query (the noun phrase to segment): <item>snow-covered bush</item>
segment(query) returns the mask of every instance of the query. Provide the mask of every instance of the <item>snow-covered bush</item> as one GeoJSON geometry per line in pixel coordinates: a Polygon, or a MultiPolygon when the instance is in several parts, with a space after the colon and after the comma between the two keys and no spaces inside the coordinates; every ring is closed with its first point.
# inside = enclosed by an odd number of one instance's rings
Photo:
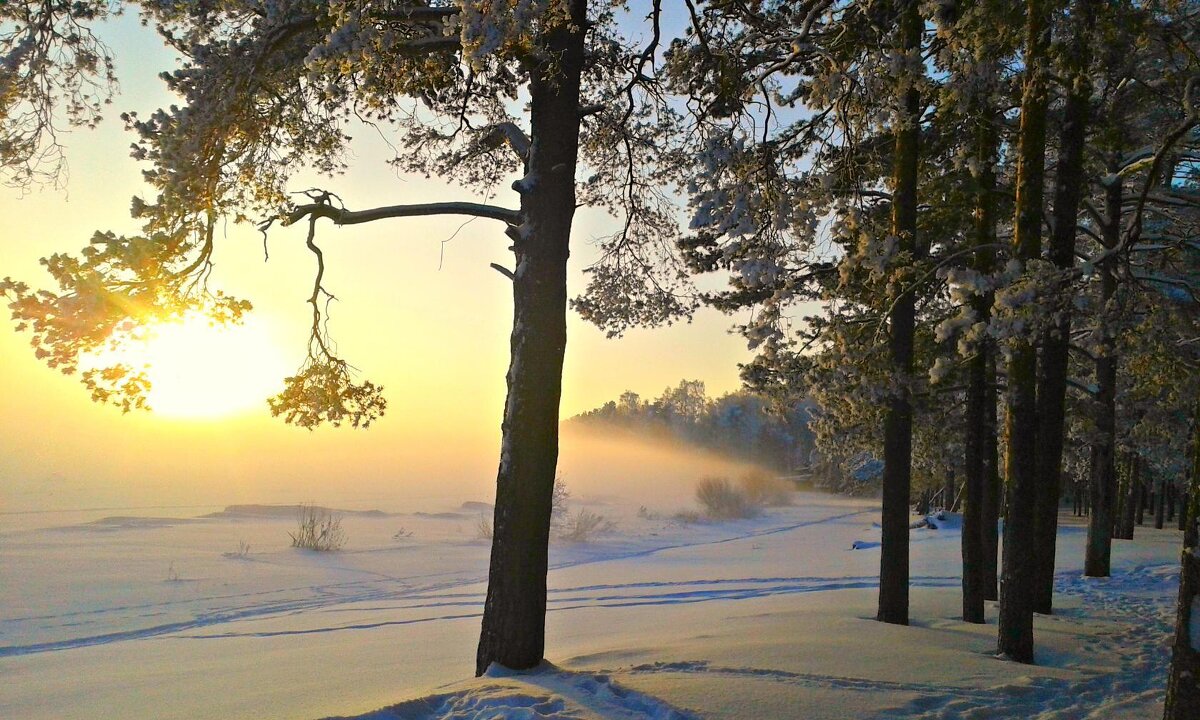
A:
{"type": "Polygon", "coordinates": [[[762,506],[756,502],[744,488],[736,486],[726,478],[716,477],[703,478],[697,485],[696,497],[708,518],[718,520],[748,518],[758,515],[762,506]]]}
{"type": "Polygon", "coordinates": [[[481,513],[478,517],[476,525],[476,536],[478,539],[491,540],[494,532],[492,520],[485,515],[481,513]]]}
{"type": "Polygon", "coordinates": [[[616,528],[615,524],[603,515],[581,508],[577,513],[567,513],[555,532],[555,537],[560,540],[573,543],[583,543],[588,542],[597,535],[610,532],[616,528]]]}
{"type": "Polygon", "coordinates": [[[568,520],[569,512],[568,503],[570,496],[570,492],[567,488],[561,475],[556,476],[552,492],[551,521],[552,530],[560,530],[564,523],[568,520]]]}
{"type": "Polygon", "coordinates": [[[300,504],[297,519],[298,524],[297,531],[293,533],[289,532],[293,547],[325,552],[338,550],[345,544],[346,536],[341,526],[341,517],[333,514],[330,510],[309,504],[300,504]]]}
{"type": "Polygon", "coordinates": [[[754,505],[772,507],[788,506],[792,504],[792,494],[795,488],[792,484],[763,470],[759,469],[748,472],[739,479],[739,484],[754,505]]]}

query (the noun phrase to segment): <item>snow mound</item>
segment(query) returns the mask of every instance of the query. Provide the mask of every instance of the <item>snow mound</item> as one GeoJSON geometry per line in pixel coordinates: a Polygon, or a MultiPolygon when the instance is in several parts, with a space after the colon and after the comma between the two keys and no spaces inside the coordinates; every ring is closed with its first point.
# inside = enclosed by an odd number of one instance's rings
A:
{"type": "Polygon", "coordinates": [[[938,511],[925,516],[921,521],[911,526],[915,529],[924,528],[935,530],[961,530],[962,526],[962,515],[959,513],[954,513],[946,511],[938,511]]]}
{"type": "Polygon", "coordinates": [[[495,665],[490,667],[483,677],[458,684],[453,691],[409,701],[357,717],[352,720],[490,720],[494,718],[509,720],[696,720],[698,716],[647,695],[622,687],[605,674],[579,673],[562,670],[547,662],[530,671],[514,671],[495,665]]]}

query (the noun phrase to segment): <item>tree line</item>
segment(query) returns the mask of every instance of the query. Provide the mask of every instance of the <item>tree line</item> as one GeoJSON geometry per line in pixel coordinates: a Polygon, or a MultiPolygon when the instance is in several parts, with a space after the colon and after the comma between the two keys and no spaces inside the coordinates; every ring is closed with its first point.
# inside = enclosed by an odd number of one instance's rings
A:
{"type": "Polygon", "coordinates": [[[767,398],[745,391],[730,392],[717,398],[708,397],[703,380],[683,380],[676,387],[667,387],[656,400],[643,400],[636,392],[626,391],[616,399],[567,419],[567,426],[614,429],[634,432],[640,437],[656,437],[678,441],[788,474],[808,466],[813,448],[813,437],[808,425],[811,403],[801,400],[783,408],[773,406],[767,398]]]}
{"type": "MultiPolygon", "coordinates": [[[[249,304],[206,289],[217,227],[227,218],[256,224],[264,236],[298,224],[313,258],[311,329],[300,369],[270,403],[273,413],[305,428],[328,423],[367,427],[387,410],[381,388],[357,375],[330,337],[319,222],[348,225],[421,215],[464,215],[494,221],[513,259],[492,265],[513,288],[513,317],[489,583],[476,666],[533,667],[543,658],[546,564],[568,302],[566,274],[575,209],[603,207],[617,219],[572,308],[611,334],[685,318],[705,304],[734,314],[758,357],[742,371],[749,388],[785,404],[810,392],[819,410],[810,428],[832,462],[868,453],[882,459],[883,520],[878,620],[909,622],[908,523],[913,477],[953,470],[964,477],[963,616],[981,623],[985,598],[999,595],[998,650],[1015,661],[1033,661],[1033,613],[1051,611],[1054,545],[1063,472],[1086,473],[1089,493],[1088,575],[1108,575],[1119,475],[1190,484],[1178,631],[1186,639],[1200,576],[1196,555],[1198,352],[1196,147],[1200,142],[1200,3],[1189,0],[966,0],[932,3],[904,0],[491,1],[180,0],[132,3],[183,60],[163,77],[180,102],[145,117],[125,115],[150,190],[131,204],[144,232],[128,237],[98,231],[83,251],[44,260],[57,289],[41,292],[10,278],[0,284],[15,319],[49,366],[75,372],[79,356],[142,325],[200,308],[220,320],[237,320],[249,304]],[[305,166],[332,178],[343,170],[348,126],[364,120],[396,135],[394,166],[502,197],[512,177],[509,205],[460,201],[350,209],[332,189],[289,192],[292,173],[305,166]],[[710,272],[730,280],[722,291],[691,281],[710,272]],[[689,226],[677,224],[679,199],[688,203],[689,226]],[[1002,546],[996,530],[1001,505],[1007,508],[1002,546]]],[[[91,30],[122,5],[101,0],[61,3],[11,0],[0,7],[0,172],[16,186],[58,175],[63,127],[95,125],[115,83],[111,52],[91,30]]],[[[1168,718],[1200,714],[1200,651],[1177,638],[1167,704],[1168,718]]],[[[129,410],[144,405],[145,380],[131,367],[80,372],[91,396],[129,410]]]]}
{"type": "MultiPolygon", "coordinates": [[[[700,90],[711,121],[708,137],[726,162],[692,201],[700,207],[684,249],[694,269],[733,272],[732,288],[709,299],[718,307],[756,311],[743,331],[762,352],[744,374],[752,387],[779,394],[810,393],[817,405],[817,444],[834,460],[870,453],[882,458],[883,536],[878,619],[908,623],[908,515],[913,475],[960,473],[965,480],[963,548],[963,618],[983,623],[984,600],[999,598],[998,651],[1019,662],[1033,662],[1033,614],[1052,611],[1055,540],[1064,469],[1089,477],[1088,576],[1108,576],[1118,494],[1127,512],[1143,478],[1187,492],[1195,503],[1198,381],[1197,140],[1197,4],[1186,2],[1143,3],[1031,0],[1024,3],[804,3],[772,12],[769,3],[707,16],[686,51],[694,89],[700,90]],[[824,312],[799,326],[789,317],[804,300],[820,300],[824,312]],[[1006,509],[999,568],[997,522],[1002,505],[1006,509]],[[728,226],[740,211],[754,219],[728,226]]],[[[1168,718],[1196,713],[1195,650],[1179,639],[1168,692],[1168,718]]],[[[1196,584],[1194,529],[1186,539],[1178,632],[1188,629],[1196,584]]]]}

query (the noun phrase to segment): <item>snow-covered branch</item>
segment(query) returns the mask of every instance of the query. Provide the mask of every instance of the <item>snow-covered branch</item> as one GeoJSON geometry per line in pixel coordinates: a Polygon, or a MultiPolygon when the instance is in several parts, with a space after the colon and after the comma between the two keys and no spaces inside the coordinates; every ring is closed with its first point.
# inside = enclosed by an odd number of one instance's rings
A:
{"type": "Polygon", "coordinates": [[[498,146],[502,143],[507,143],[514,153],[523,161],[527,159],[530,148],[530,140],[524,131],[513,122],[509,121],[499,123],[491,126],[481,140],[479,144],[490,149],[498,146]]]}

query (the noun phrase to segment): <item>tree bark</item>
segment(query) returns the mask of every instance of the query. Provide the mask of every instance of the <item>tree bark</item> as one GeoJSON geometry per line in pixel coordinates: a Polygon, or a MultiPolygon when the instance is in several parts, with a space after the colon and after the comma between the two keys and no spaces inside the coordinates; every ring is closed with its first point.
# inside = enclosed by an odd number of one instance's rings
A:
{"type": "MultiPolygon", "coordinates": [[[[912,415],[910,382],[913,364],[916,288],[908,286],[914,279],[911,273],[902,272],[901,278],[890,281],[889,343],[890,365],[895,388],[888,401],[884,421],[884,461],[882,502],[880,586],[877,619],[888,623],[908,625],[909,597],[909,523],[911,476],[912,415]]],[[[900,87],[903,108],[895,131],[894,160],[894,191],[892,209],[892,232],[898,239],[898,250],[907,255],[909,264],[917,257],[917,191],[920,97],[912,77],[902,77],[900,87]]],[[[906,52],[919,50],[923,28],[917,0],[898,0],[900,48],[906,52]]]]}
{"type": "MultiPolygon", "coordinates": [[[[1200,622],[1200,542],[1194,521],[1189,521],[1185,532],[1181,563],[1180,587],[1177,606],[1177,618],[1167,685],[1164,720],[1191,720],[1200,716],[1200,644],[1194,640],[1200,637],[1200,630],[1194,626],[1200,622]]],[[[1200,401],[1193,414],[1191,458],[1188,487],[1191,506],[1180,508],[1180,515],[1195,519],[1200,513],[1200,401]]]]}
{"type": "Polygon", "coordinates": [[[1135,523],[1139,503],[1140,489],[1139,464],[1136,453],[1128,452],[1125,463],[1123,511],[1120,523],[1121,529],[1119,535],[1120,539],[1130,540],[1134,539],[1135,523]]]}
{"type": "MultiPolygon", "coordinates": [[[[1116,432],[1115,411],[1117,364],[1112,330],[1107,320],[1102,318],[1102,348],[1095,361],[1095,377],[1098,390],[1095,402],[1095,419],[1099,440],[1093,445],[1089,481],[1089,498],[1090,510],[1086,542],[1084,575],[1092,577],[1109,577],[1111,573],[1111,548],[1116,518],[1117,485],[1115,458],[1116,432]]],[[[1121,224],[1122,181],[1114,172],[1105,189],[1105,223],[1102,229],[1104,245],[1110,248],[1117,246],[1121,224]]],[[[1106,308],[1117,293],[1116,258],[1108,258],[1098,268],[1101,284],[1101,307],[1106,308]]]]}
{"type": "Polygon", "coordinates": [[[1167,490],[1166,483],[1160,480],[1156,484],[1158,489],[1155,495],[1155,503],[1154,507],[1155,515],[1154,527],[1160,530],[1164,528],[1165,521],[1166,499],[1167,490]]]}
{"type": "Polygon", "coordinates": [[[987,382],[984,409],[986,428],[984,436],[984,487],[981,524],[983,536],[983,587],[985,600],[996,601],[998,596],[999,523],[1003,499],[1003,490],[999,468],[998,387],[996,381],[996,353],[990,343],[987,355],[987,382]]]}
{"type": "Polygon", "coordinates": [[[1145,510],[1148,499],[1148,492],[1144,478],[1141,477],[1139,464],[1136,476],[1139,479],[1134,488],[1136,503],[1136,526],[1142,526],[1144,523],[1145,510]]]}
{"type": "Polygon", "coordinates": [[[1191,635],[1200,634],[1191,628],[1193,623],[1200,623],[1200,558],[1195,547],[1188,547],[1182,551],[1180,585],[1177,606],[1177,616],[1171,663],[1168,676],[1164,720],[1193,720],[1200,716],[1200,647],[1193,644],[1191,635]]]}
{"type": "Polygon", "coordinates": [[[514,315],[498,477],[488,586],[475,672],[482,675],[493,662],[515,669],[533,668],[543,660],[545,640],[546,586],[552,494],[557,460],[562,368],[566,341],[566,268],[575,203],[574,179],[578,150],[580,76],[582,71],[586,0],[571,0],[572,24],[548,31],[542,42],[544,59],[530,68],[530,102],[531,144],[526,164],[526,177],[517,184],[524,223],[513,233],[516,264],[513,275],[514,315]]]}
{"type": "MultiPolygon", "coordinates": [[[[1033,553],[1035,548],[1034,513],[1036,498],[1036,453],[1038,422],[1036,398],[1037,378],[1037,354],[1032,342],[1024,337],[1011,340],[1008,373],[1006,435],[1008,439],[1007,467],[1009,502],[1004,531],[998,638],[998,652],[1016,662],[1033,663],[1033,553]]],[[[1040,257],[1043,211],[1047,96],[1048,92],[1049,4],[1046,0],[1027,0],[1025,70],[1018,149],[1017,184],[1013,253],[1023,264],[1040,257]]]]}
{"type": "MultiPolygon", "coordinates": [[[[1061,481],[1072,306],[1068,281],[1064,281],[1064,287],[1059,293],[1061,301],[1055,308],[1054,323],[1041,337],[1040,376],[1037,391],[1037,461],[1035,485],[1033,610],[1046,615],[1052,612],[1053,584],[1061,481]]],[[[1072,3],[1076,13],[1066,70],[1071,85],[1065,103],[1054,195],[1053,229],[1049,246],[1049,260],[1066,273],[1074,266],[1077,216],[1079,212],[1083,174],[1084,148],[1090,116],[1091,84],[1088,80],[1089,49],[1095,16],[1095,4],[1090,0],[1082,0],[1072,3]]]]}
{"type": "MultiPolygon", "coordinates": [[[[991,361],[991,342],[986,338],[981,340],[976,353],[967,363],[968,378],[965,438],[966,497],[963,518],[962,548],[963,578],[963,620],[972,623],[985,623],[984,600],[995,597],[995,542],[989,543],[988,522],[993,536],[996,530],[995,503],[989,496],[991,467],[988,459],[989,437],[995,449],[995,409],[994,382],[989,376],[991,361]],[[989,546],[991,550],[990,564],[987,557],[989,546]]],[[[990,248],[995,238],[995,175],[994,166],[998,135],[993,113],[976,107],[975,152],[980,169],[976,184],[974,215],[974,241],[976,248],[972,265],[982,276],[992,273],[995,252],[990,248]]],[[[976,322],[988,322],[994,296],[990,291],[972,299],[976,322]]]]}

